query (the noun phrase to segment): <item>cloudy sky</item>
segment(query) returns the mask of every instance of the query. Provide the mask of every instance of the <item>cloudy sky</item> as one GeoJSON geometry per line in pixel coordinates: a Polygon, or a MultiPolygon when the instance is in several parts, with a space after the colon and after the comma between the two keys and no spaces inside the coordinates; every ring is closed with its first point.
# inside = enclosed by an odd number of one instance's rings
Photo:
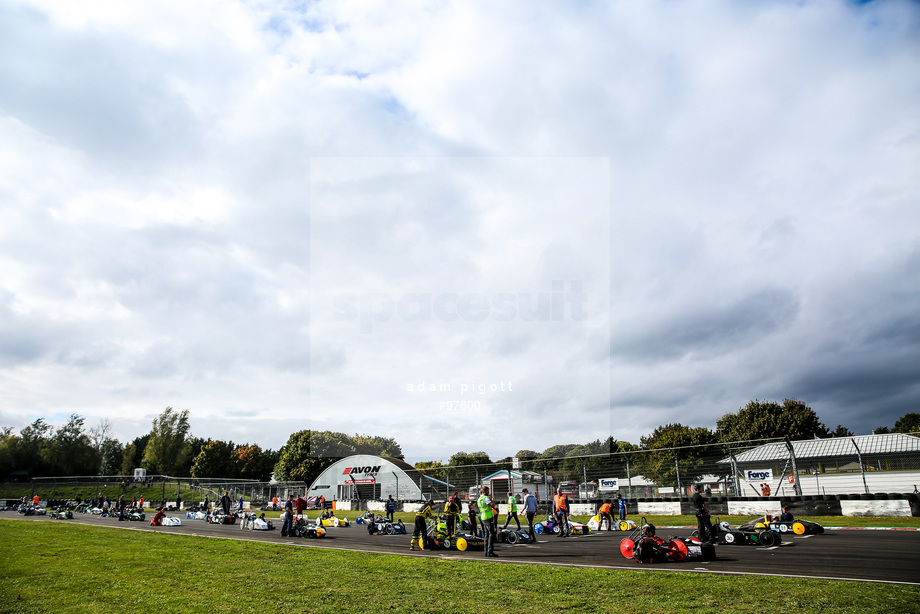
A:
{"type": "Polygon", "coordinates": [[[495,458],[559,443],[582,443],[610,435],[633,442],[668,421],[707,427],[752,399],[799,398],[826,422],[866,433],[920,407],[920,6],[908,1],[684,2],[313,2],[0,0],[0,424],[20,428],[40,417],[56,424],[79,412],[91,426],[108,417],[122,442],[143,434],[165,406],[190,410],[193,434],[279,448],[296,429],[313,428],[394,437],[410,458],[442,458],[460,450],[485,450],[495,458]]]}

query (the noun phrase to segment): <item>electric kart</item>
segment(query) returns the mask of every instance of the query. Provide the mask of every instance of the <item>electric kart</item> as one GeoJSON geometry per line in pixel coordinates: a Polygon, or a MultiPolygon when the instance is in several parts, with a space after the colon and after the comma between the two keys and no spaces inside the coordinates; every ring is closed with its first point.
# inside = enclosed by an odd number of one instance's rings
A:
{"type": "Polygon", "coordinates": [[[825,531],[823,526],[817,523],[805,520],[797,519],[790,521],[781,521],[774,517],[768,516],[761,516],[740,525],[739,529],[746,530],[762,530],[767,528],[780,533],[793,533],[797,535],[823,534],[825,531]]]}
{"type": "Polygon", "coordinates": [[[186,511],[186,519],[203,520],[207,520],[209,514],[203,511],[186,511]]]}
{"type": "Polygon", "coordinates": [[[126,511],[127,520],[132,521],[145,521],[145,515],[143,511],[138,508],[131,508],[126,511]]]}
{"type": "Polygon", "coordinates": [[[22,514],[26,516],[37,515],[44,515],[48,512],[44,507],[27,504],[23,504],[19,506],[18,513],[22,514]]]}
{"type": "MultiPolygon", "coordinates": [[[[740,527],[733,529],[727,521],[718,522],[718,517],[712,526],[718,544],[731,545],[761,545],[767,547],[777,546],[782,543],[781,533],[768,528],[750,528],[740,527]]],[[[699,538],[698,529],[691,532],[691,537],[699,538]]]]}
{"type": "Polygon", "coordinates": [[[182,524],[181,519],[177,517],[173,517],[165,516],[165,512],[159,511],[155,515],[151,522],[151,526],[181,526],[182,524]]]}
{"type": "Polygon", "coordinates": [[[531,536],[528,530],[522,529],[499,528],[496,537],[496,543],[507,543],[511,545],[522,544],[527,544],[532,542],[531,536]]]}
{"type": "Polygon", "coordinates": [[[643,516],[641,526],[633,530],[630,536],[621,540],[619,549],[624,558],[631,558],[641,563],[681,562],[687,560],[709,561],[715,558],[715,545],[703,542],[694,537],[687,538],[671,537],[664,539],[657,536],[653,525],[648,524],[643,516]]]}
{"type": "Polygon", "coordinates": [[[371,513],[369,518],[367,516],[356,518],[356,524],[367,524],[367,529],[369,534],[385,534],[389,535],[400,534],[407,534],[407,530],[404,524],[401,520],[394,522],[389,521],[386,517],[380,516],[376,516],[371,513]]]}
{"type": "Polygon", "coordinates": [[[211,512],[211,514],[207,515],[206,520],[208,524],[235,524],[236,518],[234,515],[224,514],[222,510],[218,509],[211,512]]]}
{"type": "MultiPolygon", "coordinates": [[[[636,523],[630,520],[614,520],[609,528],[610,530],[625,531],[631,531],[636,529],[637,527],[636,523]]],[[[601,519],[599,514],[593,517],[587,524],[588,528],[592,531],[599,531],[601,519]]]]}
{"type": "MultiPolygon", "coordinates": [[[[534,526],[535,531],[538,535],[545,533],[559,535],[562,533],[562,526],[556,521],[554,516],[547,516],[545,519],[534,526]]],[[[590,526],[568,520],[568,526],[567,535],[583,535],[587,534],[591,531],[590,526]]]]}
{"type": "Polygon", "coordinates": [[[321,525],[302,519],[295,519],[292,530],[293,536],[307,538],[318,538],[325,537],[326,531],[321,525]]]}
{"type": "Polygon", "coordinates": [[[59,507],[50,513],[50,519],[73,519],[73,513],[69,510],[62,507],[59,507]]]}
{"type": "Polygon", "coordinates": [[[424,549],[450,549],[455,547],[455,536],[448,534],[446,516],[441,515],[436,518],[429,521],[427,528],[427,539],[423,541],[424,545],[424,549]]]}
{"type": "Polygon", "coordinates": [[[271,520],[266,519],[263,513],[260,518],[253,512],[245,514],[240,524],[241,529],[258,530],[274,530],[274,525],[271,520]]]}
{"type": "Polygon", "coordinates": [[[350,526],[350,522],[345,518],[338,518],[331,512],[324,512],[319,519],[321,525],[327,527],[346,527],[350,526]]]}

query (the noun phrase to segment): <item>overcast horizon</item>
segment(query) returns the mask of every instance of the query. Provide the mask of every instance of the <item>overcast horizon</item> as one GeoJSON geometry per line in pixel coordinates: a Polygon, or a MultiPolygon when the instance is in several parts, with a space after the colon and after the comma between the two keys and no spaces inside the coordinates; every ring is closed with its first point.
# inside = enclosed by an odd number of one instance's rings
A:
{"type": "Polygon", "coordinates": [[[752,400],[800,399],[832,429],[840,424],[862,435],[920,407],[920,4],[909,1],[510,3],[464,2],[385,4],[342,1],[69,2],[61,0],[0,0],[0,426],[23,427],[40,417],[58,426],[75,412],[91,427],[106,418],[123,444],[145,433],[164,408],[189,409],[192,434],[279,449],[291,433],[307,428],[392,437],[410,459],[446,460],[457,451],[486,451],[493,459],[564,443],[582,444],[610,436],[635,443],[659,425],[708,426],[752,400]]]}

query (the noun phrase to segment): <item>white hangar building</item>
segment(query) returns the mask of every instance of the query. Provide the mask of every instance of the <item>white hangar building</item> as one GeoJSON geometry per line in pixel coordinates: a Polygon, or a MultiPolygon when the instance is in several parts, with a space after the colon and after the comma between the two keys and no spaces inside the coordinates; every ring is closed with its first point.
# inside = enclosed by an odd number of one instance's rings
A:
{"type": "Polygon", "coordinates": [[[385,499],[391,494],[397,501],[418,501],[429,498],[446,499],[450,486],[445,482],[423,475],[411,465],[397,458],[368,455],[353,455],[339,460],[328,467],[320,474],[308,489],[307,496],[324,496],[327,501],[336,500],[341,501],[359,499],[370,500],[385,499]]]}

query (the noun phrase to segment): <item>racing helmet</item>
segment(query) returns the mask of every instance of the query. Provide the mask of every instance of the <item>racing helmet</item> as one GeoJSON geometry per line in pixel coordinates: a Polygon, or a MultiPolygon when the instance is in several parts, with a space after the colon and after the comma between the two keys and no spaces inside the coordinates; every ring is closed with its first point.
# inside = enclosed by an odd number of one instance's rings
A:
{"type": "Polygon", "coordinates": [[[642,533],[646,535],[656,535],[656,527],[652,524],[648,523],[642,526],[642,533]]]}
{"type": "Polygon", "coordinates": [[[728,521],[723,521],[719,523],[719,525],[720,529],[726,532],[730,532],[730,525],[728,521]]]}

